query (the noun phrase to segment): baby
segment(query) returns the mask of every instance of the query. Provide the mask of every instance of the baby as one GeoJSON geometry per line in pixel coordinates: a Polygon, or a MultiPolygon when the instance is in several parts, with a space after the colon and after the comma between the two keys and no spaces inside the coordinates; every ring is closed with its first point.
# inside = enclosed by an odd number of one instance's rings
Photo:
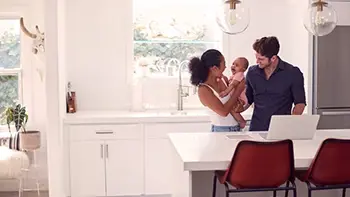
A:
{"type": "MultiPolygon", "coordinates": [[[[220,93],[220,96],[223,97],[227,95],[232,93],[239,83],[245,78],[244,73],[247,69],[249,65],[249,63],[247,59],[243,57],[238,57],[233,63],[231,67],[232,76],[228,80],[226,76],[225,79],[226,81],[229,85],[225,90],[220,93]]],[[[236,120],[239,124],[241,128],[244,128],[246,124],[245,120],[240,113],[236,113],[235,111],[240,111],[239,108],[243,108],[248,102],[247,103],[247,98],[244,90],[238,99],[238,103],[236,107],[231,113],[236,120]]]]}

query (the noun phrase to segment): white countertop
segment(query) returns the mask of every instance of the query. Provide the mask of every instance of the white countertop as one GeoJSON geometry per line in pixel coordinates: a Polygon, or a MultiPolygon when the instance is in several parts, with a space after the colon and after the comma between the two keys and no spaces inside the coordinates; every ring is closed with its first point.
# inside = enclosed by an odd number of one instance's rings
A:
{"type": "MultiPolygon", "coordinates": [[[[243,140],[245,138],[249,140],[266,141],[257,133],[247,132],[245,133],[173,133],[169,134],[169,137],[184,165],[184,170],[189,171],[223,170],[226,169],[232,158],[235,148],[239,141],[243,140]],[[227,135],[234,135],[235,139],[231,139],[227,138],[227,135]]],[[[346,129],[342,130],[319,130],[317,131],[313,140],[294,140],[293,143],[294,147],[295,165],[296,168],[307,168],[310,164],[323,140],[330,137],[337,138],[350,138],[350,129],[346,129]]]]}
{"type": "MultiPolygon", "coordinates": [[[[122,111],[79,111],[75,113],[70,114],[66,114],[63,120],[65,124],[99,124],[106,123],[104,124],[113,123],[142,123],[175,122],[210,122],[210,118],[206,109],[202,109],[200,110],[185,110],[181,111],[173,110],[168,110],[154,111],[154,110],[142,112],[122,111]]],[[[252,114],[251,110],[246,110],[248,111],[242,113],[243,117],[247,120],[251,119],[252,114]]]]}

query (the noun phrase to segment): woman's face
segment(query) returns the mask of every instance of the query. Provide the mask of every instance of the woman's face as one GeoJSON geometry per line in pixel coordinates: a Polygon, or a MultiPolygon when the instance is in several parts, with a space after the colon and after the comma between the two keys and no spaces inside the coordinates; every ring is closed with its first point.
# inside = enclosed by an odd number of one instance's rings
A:
{"type": "Polygon", "coordinates": [[[226,68],[225,59],[223,56],[221,56],[220,61],[220,65],[213,66],[211,69],[211,72],[214,77],[221,78],[223,77],[223,73],[226,68]]]}

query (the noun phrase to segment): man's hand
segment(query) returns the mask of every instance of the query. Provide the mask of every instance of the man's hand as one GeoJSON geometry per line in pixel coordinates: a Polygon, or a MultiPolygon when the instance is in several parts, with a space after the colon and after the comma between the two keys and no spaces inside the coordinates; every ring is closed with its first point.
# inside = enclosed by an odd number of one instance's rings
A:
{"type": "Polygon", "coordinates": [[[293,115],[302,115],[304,111],[305,107],[305,104],[299,103],[300,104],[296,104],[293,109],[292,114],[293,115]]]}
{"type": "Polygon", "coordinates": [[[234,110],[236,113],[240,113],[244,111],[244,104],[243,106],[242,101],[241,103],[239,99],[237,103],[237,104],[234,110]]]}
{"type": "Polygon", "coordinates": [[[245,119],[244,121],[240,121],[239,124],[239,125],[241,129],[245,128],[246,124],[247,121],[245,119]]]}

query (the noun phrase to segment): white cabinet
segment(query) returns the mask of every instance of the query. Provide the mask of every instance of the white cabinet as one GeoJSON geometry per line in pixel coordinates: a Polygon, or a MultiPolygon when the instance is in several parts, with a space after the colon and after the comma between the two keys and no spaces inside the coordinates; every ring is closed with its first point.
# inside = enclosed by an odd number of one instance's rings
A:
{"type": "Polygon", "coordinates": [[[210,124],[205,122],[201,123],[192,122],[194,123],[163,123],[145,124],[145,129],[145,195],[153,195],[170,194],[174,197],[187,195],[189,180],[188,172],[184,172],[181,161],[171,143],[168,137],[168,133],[193,132],[210,132],[210,124]]]}
{"type": "Polygon", "coordinates": [[[105,163],[103,157],[103,143],[96,141],[89,141],[85,142],[83,141],[81,142],[75,142],[70,145],[70,171],[71,193],[71,197],[100,196],[105,196],[105,163]]]}
{"type": "Polygon", "coordinates": [[[143,181],[144,165],[143,140],[134,139],[136,140],[122,140],[108,141],[106,145],[110,151],[106,157],[106,191],[107,196],[123,196],[132,195],[136,196],[140,195],[144,193],[143,181]]]}
{"type": "Polygon", "coordinates": [[[142,195],[144,191],[144,149],[142,125],[92,125],[70,126],[70,177],[71,197],[106,196],[122,196],[133,195],[135,196],[142,195]]]}
{"type": "Polygon", "coordinates": [[[210,132],[210,122],[187,122],[185,123],[178,122],[174,123],[162,123],[120,124],[110,125],[102,124],[68,125],[69,146],[70,194],[71,197],[134,196],[148,195],[153,196],[158,195],[163,196],[170,195],[173,197],[182,197],[188,195],[189,180],[189,174],[183,170],[182,162],[179,157],[169,139],[168,134],[179,132],[210,132]]]}

